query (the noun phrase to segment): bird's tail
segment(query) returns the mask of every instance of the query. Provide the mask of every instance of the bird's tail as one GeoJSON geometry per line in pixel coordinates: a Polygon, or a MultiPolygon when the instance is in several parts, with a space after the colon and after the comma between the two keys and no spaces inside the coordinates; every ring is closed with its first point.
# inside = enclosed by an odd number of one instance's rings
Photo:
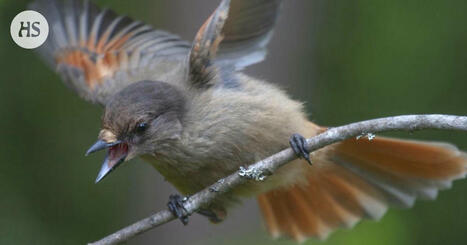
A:
{"type": "Polygon", "coordinates": [[[362,218],[377,219],[381,218],[389,206],[394,206],[406,208],[413,206],[416,198],[432,200],[436,198],[438,190],[450,188],[453,180],[464,178],[467,164],[467,155],[452,145],[441,143],[429,143],[377,137],[371,140],[367,138],[351,139],[325,148],[312,157],[313,164],[307,175],[307,184],[298,184],[280,189],[273,190],[258,196],[258,202],[268,229],[273,237],[288,236],[298,241],[302,241],[310,236],[324,239],[334,230],[339,227],[351,227],[362,218]]]}

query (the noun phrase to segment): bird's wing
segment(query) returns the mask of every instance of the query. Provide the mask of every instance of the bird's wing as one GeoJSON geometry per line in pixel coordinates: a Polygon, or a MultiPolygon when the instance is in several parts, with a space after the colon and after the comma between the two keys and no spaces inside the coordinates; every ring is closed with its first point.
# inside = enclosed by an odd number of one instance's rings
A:
{"type": "Polygon", "coordinates": [[[112,11],[106,9],[102,10],[93,4],[86,1],[75,0],[64,3],[47,0],[38,0],[30,6],[44,15],[48,21],[50,28],[48,40],[39,50],[42,57],[60,74],[67,85],[87,101],[104,105],[109,97],[132,82],[152,78],[165,77],[174,67],[185,61],[190,49],[190,45],[175,35],[159,30],[155,30],[151,26],[124,16],[119,16],[112,11]]]}
{"type": "Polygon", "coordinates": [[[265,58],[266,52],[266,47],[271,37],[281,4],[281,0],[223,0],[218,7],[206,21],[199,30],[194,40],[190,55],[190,72],[191,82],[196,86],[204,86],[208,82],[214,68],[219,66],[226,67],[233,70],[240,70],[245,67],[260,62],[265,58]]]}

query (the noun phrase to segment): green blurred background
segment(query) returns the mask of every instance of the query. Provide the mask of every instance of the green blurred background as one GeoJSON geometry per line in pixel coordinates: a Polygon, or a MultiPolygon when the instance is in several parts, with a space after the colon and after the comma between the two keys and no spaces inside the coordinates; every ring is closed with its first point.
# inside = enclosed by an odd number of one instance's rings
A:
{"type": "MultiPolygon", "coordinates": [[[[266,79],[287,89],[293,97],[306,102],[306,107],[314,121],[323,125],[336,125],[383,116],[419,113],[467,114],[467,0],[438,1],[424,0],[355,0],[345,1],[323,0],[285,1],[267,61],[248,69],[247,73],[266,79]]],[[[15,15],[26,8],[27,0],[0,0],[0,92],[0,244],[83,244],[97,239],[165,207],[168,195],[176,192],[149,165],[137,160],[130,162],[99,184],[93,183],[103,158],[102,154],[85,158],[83,153],[95,139],[100,125],[101,109],[84,102],[67,89],[56,75],[44,65],[32,51],[18,48],[9,37],[9,23],[15,15]]],[[[338,230],[326,242],[312,241],[308,243],[324,244],[467,244],[467,181],[458,181],[451,190],[442,192],[435,202],[417,202],[412,210],[391,210],[379,223],[364,221],[352,230],[338,230]]],[[[274,242],[267,237],[253,199],[232,212],[224,224],[212,225],[195,214],[186,228],[177,221],[150,231],[132,240],[127,244],[295,244],[285,240],[274,242]]],[[[219,1],[148,0],[118,1],[95,1],[101,6],[107,6],[122,14],[126,14],[179,34],[190,41],[199,27],[219,1]]],[[[391,134],[402,137],[452,142],[467,151],[467,132],[424,131],[411,134],[403,133],[391,134]]]]}

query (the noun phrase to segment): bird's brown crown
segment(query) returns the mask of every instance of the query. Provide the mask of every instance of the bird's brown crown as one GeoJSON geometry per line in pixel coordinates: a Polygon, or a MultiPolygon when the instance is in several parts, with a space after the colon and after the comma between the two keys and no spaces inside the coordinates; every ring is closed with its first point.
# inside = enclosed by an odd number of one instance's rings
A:
{"type": "Polygon", "coordinates": [[[174,87],[164,82],[152,81],[141,81],[132,84],[123,89],[111,98],[105,108],[105,111],[102,119],[103,129],[113,132],[117,137],[129,133],[136,128],[138,124],[148,122],[161,115],[169,113],[179,115],[183,113],[184,103],[184,98],[181,93],[174,87]]]}

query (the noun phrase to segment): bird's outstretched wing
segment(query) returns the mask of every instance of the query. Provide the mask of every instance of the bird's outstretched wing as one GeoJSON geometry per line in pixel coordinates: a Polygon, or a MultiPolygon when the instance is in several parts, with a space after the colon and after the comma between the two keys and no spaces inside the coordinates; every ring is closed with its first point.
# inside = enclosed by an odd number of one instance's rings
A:
{"type": "Polygon", "coordinates": [[[50,29],[48,40],[39,50],[42,56],[62,77],[67,85],[88,101],[104,105],[109,97],[132,82],[145,79],[164,78],[178,66],[185,62],[190,49],[190,45],[175,35],[159,30],[155,30],[151,26],[124,16],[119,16],[107,9],[102,10],[87,1],[74,0],[64,3],[48,0],[39,0],[31,4],[31,7],[44,15],[48,21],[50,29]]]}
{"type": "Polygon", "coordinates": [[[190,67],[189,71],[192,84],[198,87],[202,87],[206,85],[211,81],[212,69],[219,67],[227,67],[232,70],[240,70],[249,65],[257,63],[263,60],[266,54],[266,47],[272,34],[281,4],[281,0],[223,0],[218,7],[202,26],[198,32],[193,43],[190,55],[190,67]]]}

